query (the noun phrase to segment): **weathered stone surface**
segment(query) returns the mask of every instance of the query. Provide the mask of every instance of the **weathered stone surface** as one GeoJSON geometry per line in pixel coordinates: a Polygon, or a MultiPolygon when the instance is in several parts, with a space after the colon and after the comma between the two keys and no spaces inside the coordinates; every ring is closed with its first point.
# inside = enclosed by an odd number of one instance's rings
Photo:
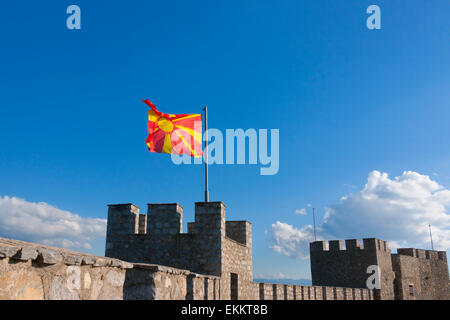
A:
{"type": "Polygon", "coordinates": [[[96,262],[96,258],[93,256],[83,256],[82,260],[82,264],[87,265],[92,265],[96,262]]]}
{"type": "Polygon", "coordinates": [[[49,295],[49,299],[52,300],[80,300],[80,297],[76,291],[74,290],[69,289],[68,285],[67,284],[67,280],[60,276],[55,276],[52,281],[51,283],[49,295]]]}
{"type": "Polygon", "coordinates": [[[0,246],[0,258],[11,257],[15,255],[20,249],[20,247],[8,246],[0,246]]]}
{"type": "Polygon", "coordinates": [[[99,299],[99,296],[103,287],[103,281],[100,279],[94,279],[92,283],[91,292],[89,298],[91,300],[95,300],[99,299]]]}
{"type": "MultiPolygon", "coordinates": [[[[16,241],[22,245],[13,250],[3,250],[9,255],[15,255],[14,259],[0,259],[0,299],[68,299],[72,300],[85,299],[123,299],[126,292],[125,298],[174,299],[185,299],[187,294],[186,287],[186,278],[190,273],[186,270],[154,265],[140,265],[139,274],[130,274],[134,269],[134,264],[115,259],[78,254],[64,249],[55,249],[30,245],[16,241]],[[128,289],[133,287],[138,290],[132,295],[128,289]],[[35,258],[37,254],[37,258],[30,264],[29,259],[35,258]],[[155,288],[156,283],[162,288],[155,288]],[[20,252],[22,260],[18,259],[20,252]],[[18,250],[25,247],[23,251],[18,250]]],[[[209,278],[196,274],[200,287],[209,278]]],[[[2,239],[0,237],[0,245],[3,246],[2,239]]],[[[13,239],[6,242],[15,242],[13,239]]],[[[4,245],[9,248],[14,246],[4,245]]]]}
{"type": "Polygon", "coordinates": [[[95,267],[104,267],[110,265],[111,261],[110,259],[98,258],[96,258],[96,260],[94,264],[95,267]]]}
{"type": "Polygon", "coordinates": [[[111,267],[122,268],[123,264],[122,261],[115,259],[111,259],[110,264],[111,267]]]}
{"type": "Polygon", "coordinates": [[[68,264],[69,265],[81,265],[83,257],[80,255],[66,255],[64,258],[64,263],[68,264]]]}
{"type": "Polygon", "coordinates": [[[110,270],[106,275],[106,282],[112,286],[117,287],[121,287],[124,285],[125,277],[125,273],[120,271],[112,270],[110,270]]]}
{"type": "Polygon", "coordinates": [[[42,281],[38,274],[32,270],[28,270],[24,268],[19,268],[17,269],[10,269],[10,271],[0,273],[0,300],[8,300],[12,299],[17,300],[44,300],[44,291],[42,281]]]}
{"type": "Polygon", "coordinates": [[[86,272],[84,275],[84,277],[83,288],[87,290],[90,289],[91,285],[91,278],[89,272],[86,272]]]}
{"type": "Polygon", "coordinates": [[[54,250],[49,249],[39,248],[38,250],[40,255],[42,258],[42,262],[45,264],[55,264],[63,261],[63,256],[58,252],[54,250]]]}
{"type": "Polygon", "coordinates": [[[135,266],[132,263],[121,261],[121,268],[126,269],[131,269],[135,266]]]}
{"type": "MultiPolygon", "coordinates": [[[[187,270],[163,266],[162,265],[148,264],[134,263],[134,268],[150,270],[156,272],[160,271],[160,272],[176,274],[182,274],[187,275],[192,273],[187,270]]],[[[195,272],[191,274],[195,275],[195,272]]]]}
{"type": "Polygon", "coordinates": [[[14,259],[17,259],[23,261],[28,261],[29,259],[34,260],[38,257],[38,251],[35,249],[37,248],[29,247],[23,247],[14,257],[14,259]]]}

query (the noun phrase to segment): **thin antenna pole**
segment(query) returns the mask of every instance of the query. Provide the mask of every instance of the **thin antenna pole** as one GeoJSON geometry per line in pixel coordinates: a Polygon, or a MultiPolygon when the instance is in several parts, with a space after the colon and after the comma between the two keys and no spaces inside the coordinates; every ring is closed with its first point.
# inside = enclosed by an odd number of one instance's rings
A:
{"type": "Polygon", "coordinates": [[[315,216],[315,208],[311,208],[313,209],[313,219],[314,233],[314,237],[315,241],[317,241],[316,232],[315,216]]]}
{"type": "Polygon", "coordinates": [[[205,133],[204,150],[205,171],[205,202],[209,202],[208,180],[208,158],[207,145],[208,139],[207,132],[208,128],[207,121],[207,106],[205,105],[203,109],[204,113],[204,124],[205,122],[204,129],[205,133]]]}
{"type": "Polygon", "coordinates": [[[431,229],[431,225],[429,223],[429,231],[430,235],[431,247],[433,251],[434,249],[433,242],[431,229]]]}

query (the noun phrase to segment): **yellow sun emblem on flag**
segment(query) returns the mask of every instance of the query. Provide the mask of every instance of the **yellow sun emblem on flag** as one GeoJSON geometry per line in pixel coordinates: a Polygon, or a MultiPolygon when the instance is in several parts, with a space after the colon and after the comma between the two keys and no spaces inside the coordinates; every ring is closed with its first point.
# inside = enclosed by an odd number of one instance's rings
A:
{"type": "Polygon", "coordinates": [[[202,151],[201,147],[202,143],[202,133],[201,114],[181,114],[183,115],[167,114],[161,113],[156,110],[148,110],[148,123],[149,135],[147,139],[147,146],[151,152],[158,152],[172,154],[187,154],[191,156],[198,157],[202,157],[202,151]]]}

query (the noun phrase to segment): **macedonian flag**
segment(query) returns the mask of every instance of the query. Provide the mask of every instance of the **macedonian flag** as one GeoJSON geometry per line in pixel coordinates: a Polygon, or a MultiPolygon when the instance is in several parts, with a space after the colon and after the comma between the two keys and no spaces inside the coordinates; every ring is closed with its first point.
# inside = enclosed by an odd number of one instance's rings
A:
{"type": "Polygon", "coordinates": [[[148,136],[146,140],[147,145],[150,152],[176,154],[180,155],[184,154],[195,157],[202,157],[202,118],[201,114],[179,114],[179,115],[163,113],[157,110],[154,104],[148,100],[141,100],[151,108],[148,111],[148,136]]]}

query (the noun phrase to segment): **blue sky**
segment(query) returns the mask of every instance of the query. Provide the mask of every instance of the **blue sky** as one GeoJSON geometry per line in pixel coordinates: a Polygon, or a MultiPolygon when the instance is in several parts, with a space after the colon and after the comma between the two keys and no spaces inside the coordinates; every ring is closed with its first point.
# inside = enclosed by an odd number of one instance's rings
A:
{"type": "MultiPolygon", "coordinates": [[[[134,203],[145,210],[146,203],[179,202],[184,208],[184,222],[193,221],[194,202],[203,198],[203,168],[199,166],[175,166],[167,155],[149,153],[145,144],[147,107],[139,100],[149,98],[165,113],[201,113],[201,105],[208,104],[209,126],[223,130],[230,128],[280,129],[280,170],[276,176],[259,176],[259,165],[210,166],[210,200],[225,202],[229,220],[250,220],[253,226],[254,273],[260,275],[282,274],[294,278],[310,278],[308,260],[287,256],[273,250],[272,225],[279,221],[299,229],[311,223],[311,214],[296,215],[295,211],[311,204],[316,208],[318,224],[323,222],[326,210],[339,202],[342,197],[362,190],[373,170],[389,174],[391,179],[408,171],[428,176],[445,190],[450,187],[450,22],[448,18],[450,3],[445,0],[419,1],[331,1],[171,1],[79,1],[45,1],[20,1],[4,3],[0,12],[1,58],[0,87],[1,106],[0,131],[0,196],[16,197],[33,203],[42,202],[85,218],[106,218],[108,203],[134,203]],[[82,30],[67,30],[66,9],[71,3],[81,7],[82,30]],[[372,4],[381,6],[382,30],[368,30],[366,8],[372,4]]],[[[441,243],[446,245],[448,204],[444,201],[441,243]]],[[[104,254],[104,239],[92,240],[92,252],[104,254]]],[[[2,228],[3,235],[27,238],[27,234],[2,228]]],[[[367,236],[382,236],[383,232],[375,226],[367,236]]]]}

